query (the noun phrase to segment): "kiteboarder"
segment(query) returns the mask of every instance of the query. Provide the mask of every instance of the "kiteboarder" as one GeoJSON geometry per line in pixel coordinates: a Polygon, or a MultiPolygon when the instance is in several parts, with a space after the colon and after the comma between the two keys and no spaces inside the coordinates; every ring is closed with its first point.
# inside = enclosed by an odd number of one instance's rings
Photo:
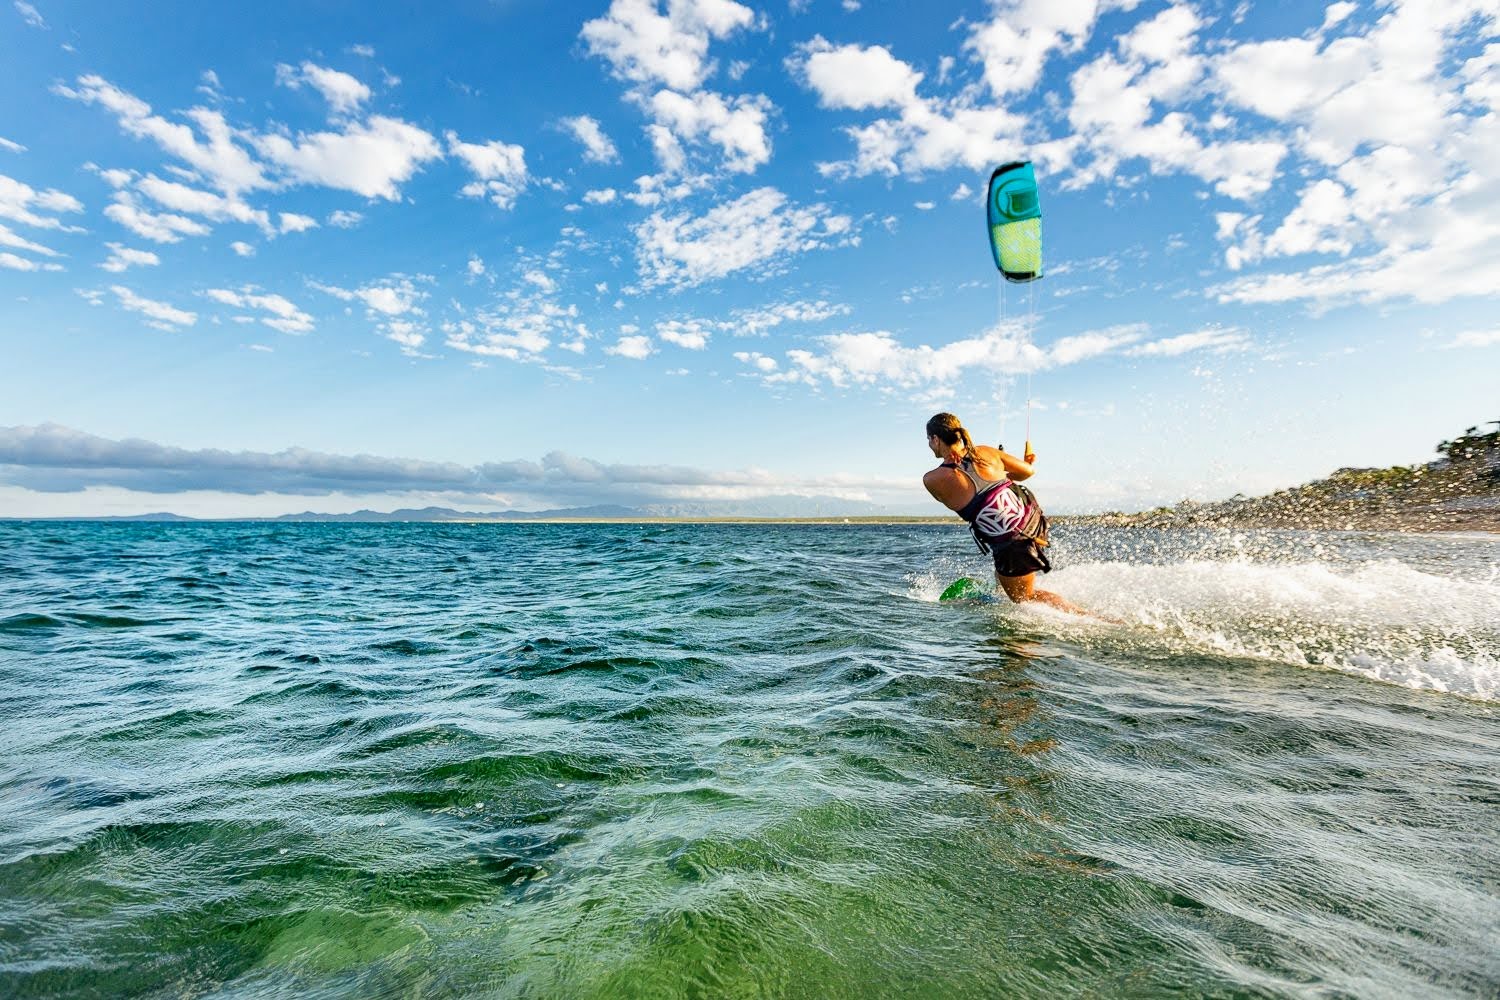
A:
{"type": "Polygon", "coordinates": [[[1022,459],[990,446],[975,445],[958,418],[950,413],[937,413],[926,424],[928,447],[941,464],[924,475],[923,484],[933,497],[968,522],[977,545],[993,557],[998,584],[1013,602],[1038,601],[1067,612],[1081,614],[1087,613],[1054,593],[1034,587],[1035,573],[1051,571],[1045,550],[1048,544],[1048,523],[1035,497],[1019,482],[1032,476],[1035,454],[1028,452],[1022,459]]]}

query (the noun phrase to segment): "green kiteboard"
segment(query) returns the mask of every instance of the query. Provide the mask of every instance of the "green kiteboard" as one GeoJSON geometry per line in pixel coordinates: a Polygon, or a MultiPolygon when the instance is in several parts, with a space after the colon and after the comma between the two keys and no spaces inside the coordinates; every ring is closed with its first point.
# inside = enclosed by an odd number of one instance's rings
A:
{"type": "Polygon", "coordinates": [[[979,580],[967,577],[962,577],[951,583],[942,593],[939,598],[939,602],[978,601],[989,602],[995,599],[979,580]]]}

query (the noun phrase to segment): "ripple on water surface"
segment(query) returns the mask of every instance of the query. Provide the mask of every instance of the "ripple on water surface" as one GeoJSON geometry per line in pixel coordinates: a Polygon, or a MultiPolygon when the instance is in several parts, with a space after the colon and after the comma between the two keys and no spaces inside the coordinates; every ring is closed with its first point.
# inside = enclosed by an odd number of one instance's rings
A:
{"type": "Polygon", "coordinates": [[[981,569],[958,528],[917,526],[180,525],[0,525],[0,712],[0,991],[6,995],[843,996],[1492,996],[1498,991],[1500,746],[1494,723],[1500,607],[1495,540],[1285,533],[1196,536],[1060,529],[1052,587],[1127,624],[1115,626],[993,605],[934,603],[945,581],[981,569]]]}

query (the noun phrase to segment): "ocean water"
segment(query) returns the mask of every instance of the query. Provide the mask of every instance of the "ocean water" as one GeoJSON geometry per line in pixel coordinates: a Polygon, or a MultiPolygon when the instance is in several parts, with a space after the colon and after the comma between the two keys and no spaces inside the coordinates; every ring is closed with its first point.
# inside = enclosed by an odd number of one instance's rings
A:
{"type": "Polygon", "coordinates": [[[951,526],[658,525],[0,524],[0,995],[7,997],[1496,997],[1500,980],[1500,537],[1297,532],[1183,533],[1059,528],[1048,586],[1120,624],[996,604],[937,604],[944,583],[985,568],[957,521],[951,526]]]}

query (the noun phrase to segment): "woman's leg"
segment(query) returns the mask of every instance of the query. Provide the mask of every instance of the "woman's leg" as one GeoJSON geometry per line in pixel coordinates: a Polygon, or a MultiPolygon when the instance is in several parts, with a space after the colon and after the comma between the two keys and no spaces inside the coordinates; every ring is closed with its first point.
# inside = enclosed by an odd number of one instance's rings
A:
{"type": "Polygon", "coordinates": [[[1022,576],[1005,576],[997,574],[997,581],[1006,594],[1013,602],[1038,601],[1068,613],[1087,614],[1084,610],[1070,603],[1057,594],[1044,590],[1036,589],[1034,585],[1035,573],[1029,573],[1022,576]]]}

